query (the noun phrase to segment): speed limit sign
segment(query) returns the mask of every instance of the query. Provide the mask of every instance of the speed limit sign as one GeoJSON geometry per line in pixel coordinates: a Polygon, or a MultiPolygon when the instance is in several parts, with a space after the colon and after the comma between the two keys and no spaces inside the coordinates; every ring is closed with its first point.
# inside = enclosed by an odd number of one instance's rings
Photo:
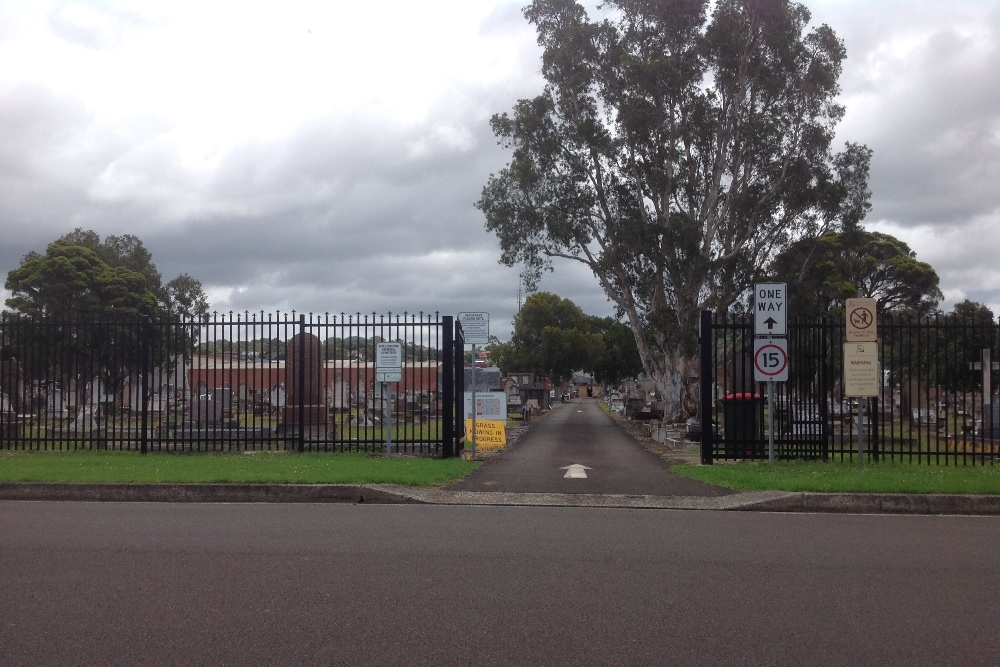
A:
{"type": "Polygon", "coordinates": [[[774,339],[756,339],[754,347],[754,379],[761,382],[772,381],[788,381],[788,365],[787,342],[783,337],[774,339]]]}

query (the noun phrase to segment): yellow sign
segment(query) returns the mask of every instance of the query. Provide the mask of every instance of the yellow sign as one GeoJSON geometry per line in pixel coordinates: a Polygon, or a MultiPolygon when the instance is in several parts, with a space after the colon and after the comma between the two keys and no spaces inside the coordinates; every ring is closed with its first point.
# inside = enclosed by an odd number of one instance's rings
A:
{"type": "MultiPolygon", "coordinates": [[[[505,422],[496,420],[485,420],[477,419],[476,424],[476,435],[475,440],[477,449],[481,451],[491,451],[503,448],[506,444],[505,422]]],[[[468,434],[472,434],[472,419],[466,419],[466,431],[468,440],[468,434]]]]}

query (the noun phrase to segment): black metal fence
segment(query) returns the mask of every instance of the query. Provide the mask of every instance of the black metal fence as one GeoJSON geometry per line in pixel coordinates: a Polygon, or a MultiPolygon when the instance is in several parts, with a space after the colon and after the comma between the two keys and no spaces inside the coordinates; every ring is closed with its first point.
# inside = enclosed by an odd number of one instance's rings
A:
{"type": "Polygon", "coordinates": [[[703,313],[701,323],[702,461],[768,458],[772,418],[776,457],[855,460],[859,453],[859,439],[863,439],[865,459],[914,462],[938,465],[968,465],[995,464],[1000,453],[1000,401],[996,360],[1000,359],[1000,325],[991,319],[963,320],[951,314],[926,318],[886,315],[878,320],[878,396],[863,398],[845,396],[843,374],[845,327],[841,322],[789,322],[787,339],[789,380],[773,383],[774,405],[768,407],[766,383],[754,381],[754,320],[703,313]]]}
{"type": "Polygon", "coordinates": [[[148,451],[244,451],[269,450],[378,452],[391,440],[393,452],[454,456],[464,435],[462,412],[464,354],[461,327],[452,316],[435,314],[369,315],[300,315],[292,314],[231,314],[194,322],[95,322],[33,321],[5,313],[0,320],[4,354],[0,367],[0,449],[35,450],[106,449],[148,451]],[[383,383],[376,378],[376,345],[380,341],[401,343],[402,363],[400,381],[383,383]]]}

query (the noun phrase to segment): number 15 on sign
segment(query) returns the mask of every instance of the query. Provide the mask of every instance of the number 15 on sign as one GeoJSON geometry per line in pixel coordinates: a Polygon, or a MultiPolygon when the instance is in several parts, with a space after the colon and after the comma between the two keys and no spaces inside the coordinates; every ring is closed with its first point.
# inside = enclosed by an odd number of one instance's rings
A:
{"type": "Polygon", "coordinates": [[[773,339],[756,339],[754,346],[754,379],[761,382],[772,381],[784,382],[788,380],[788,364],[787,341],[781,337],[773,339]]]}

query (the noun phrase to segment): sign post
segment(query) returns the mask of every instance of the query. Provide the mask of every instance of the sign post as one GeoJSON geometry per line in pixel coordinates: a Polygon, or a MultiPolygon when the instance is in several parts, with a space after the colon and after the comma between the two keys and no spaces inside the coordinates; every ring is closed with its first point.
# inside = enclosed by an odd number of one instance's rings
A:
{"type": "Polygon", "coordinates": [[[877,319],[876,299],[860,297],[862,293],[860,289],[858,298],[850,298],[845,300],[846,331],[844,349],[844,384],[846,396],[856,398],[858,403],[858,451],[859,467],[864,467],[865,431],[866,426],[865,413],[869,397],[878,397],[881,383],[878,368],[877,319]]]}
{"type": "Polygon", "coordinates": [[[472,432],[471,436],[472,448],[471,456],[475,457],[476,447],[476,344],[487,345],[489,342],[489,313],[479,312],[459,312],[458,319],[462,326],[464,343],[471,344],[473,361],[472,368],[472,432]]]}
{"type": "Polygon", "coordinates": [[[767,392],[769,424],[769,464],[774,465],[774,397],[773,386],[775,381],[788,381],[788,363],[787,340],[783,338],[772,338],[768,339],[755,339],[754,344],[754,380],[767,383],[767,392]]]}
{"type": "Polygon", "coordinates": [[[754,364],[756,381],[767,382],[767,389],[769,449],[769,464],[774,465],[774,401],[773,382],[778,381],[788,381],[788,361],[786,340],[782,337],[787,335],[787,283],[757,283],[754,287],[754,305],[755,335],[769,337],[755,340],[754,364]]]}
{"type": "Polygon", "coordinates": [[[402,344],[398,342],[377,343],[376,350],[376,381],[382,385],[382,394],[387,408],[385,412],[386,457],[391,459],[392,445],[392,412],[391,393],[388,383],[401,381],[402,373],[402,344]]]}

